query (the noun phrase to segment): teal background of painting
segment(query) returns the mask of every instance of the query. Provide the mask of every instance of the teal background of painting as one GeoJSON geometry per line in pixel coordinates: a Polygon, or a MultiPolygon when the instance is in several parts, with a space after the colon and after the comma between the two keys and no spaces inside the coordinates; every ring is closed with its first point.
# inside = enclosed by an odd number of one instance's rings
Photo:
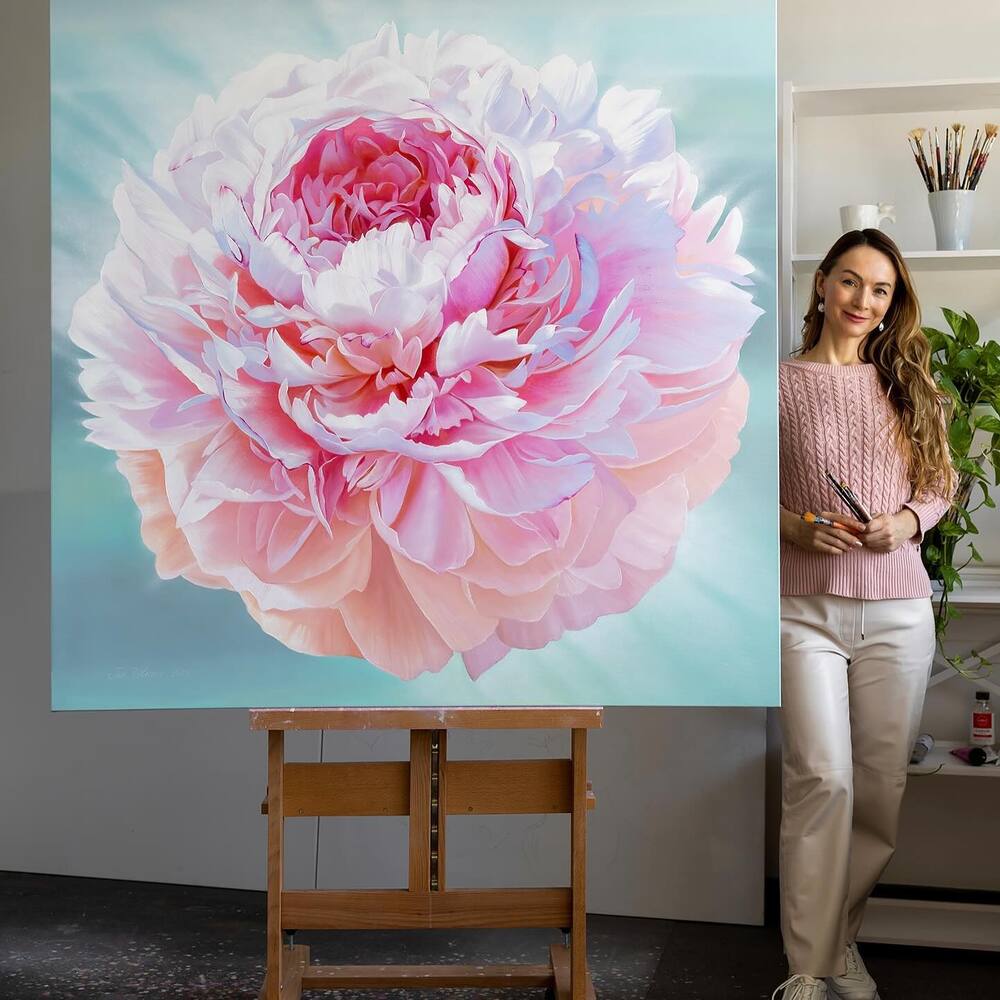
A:
{"type": "Polygon", "coordinates": [[[53,342],[52,507],[53,705],[54,709],[437,704],[775,705],[779,694],[778,641],[776,379],[776,141],[774,0],[720,2],[532,3],[322,2],[318,0],[161,0],[52,0],[52,164],[53,342]],[[391,18],[402,33],[449,29],[480,34],[536,67],[560,52],[595,65],[600,87],[657,88],[672,111],[679,150],[692,164],[702,186],[696,204],[719,192],[742,210],[745,226],[741,252],[756,265],[754,298],[765,311],[744,347],[741,366],[751,388],[750,413],[730,477],[707,502],[693,510],[672,571],[628,614],[608,617],[539,651],[515,650],[474,683],[456,656],[443,671],[406,683],[352,658],[313,658],[292,652],[260,631],[236,594],[158,578],[139,534],[139,516],[111,453],[84,441],[76,350],[65,335],[74,301],[95,281],[118,228],[110,200],[124,160],[144,174],[201,92],[215,95],[232,76],[277,50],[333,58],[391,18]]]}

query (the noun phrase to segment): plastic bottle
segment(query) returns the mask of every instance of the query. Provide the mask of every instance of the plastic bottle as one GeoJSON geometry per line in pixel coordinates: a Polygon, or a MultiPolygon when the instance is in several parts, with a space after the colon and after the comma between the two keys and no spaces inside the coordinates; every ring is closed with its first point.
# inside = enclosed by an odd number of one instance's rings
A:
{"type": "Polygon", "coordinates": [[[972,713],[971,736],[970,742],[971,746],[992,747],[995,742],[995,731],[994,714],[991,707],[989,691],[976,691],[976,701],[972,713]]]}

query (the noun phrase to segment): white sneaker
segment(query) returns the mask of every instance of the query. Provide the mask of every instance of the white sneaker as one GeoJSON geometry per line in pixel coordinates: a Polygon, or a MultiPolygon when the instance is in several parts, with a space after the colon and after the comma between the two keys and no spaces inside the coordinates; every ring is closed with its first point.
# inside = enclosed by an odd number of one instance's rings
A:
{"type": "Polygon", "coordinates": [[[847,969],[844,975],[826,978],[826,982],[830,997],[840,1000],[880,1000],[875,981],[869,973],[860,955],[856,943],[851,943],[846,951],[847,969]]]}
{"type": "Polygon", "coordinates": [[[827,987],[824,981],[807,975],[792,975],[789,979],[779,985],[772,995],[771,1000],[776,1000],[778,993],[783,990],[782,1000],[827,1000],[827,987]]]}

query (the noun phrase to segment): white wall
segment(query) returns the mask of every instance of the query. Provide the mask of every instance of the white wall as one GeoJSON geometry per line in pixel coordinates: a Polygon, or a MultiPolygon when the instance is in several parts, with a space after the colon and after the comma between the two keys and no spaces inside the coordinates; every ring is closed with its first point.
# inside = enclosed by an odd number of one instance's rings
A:
{"type": "Polygon", "coordinates": [[[1000,8],[987,0],[951,0],[946,5],[930,0],[879,0],[875,3],[858,0],[778,0],[778,78],[817,86],[994,77],[998,70],[997,42],[1000,37],[1000,8]]]}
{"type": "MultiPolygon", "coordinates": [[[[1000,5],[982,0],[954,0],[945,5],[927,0],[840,0],[779,0],[779,87],[789,80],[797,85],[833,86],[980,78],[1000,76],[1000,5]]],[[[984,856],[980,851],[959,849],[963,830],[992,831],[1000,830],[1000,796],[991,793],[993,781],[934,778],[911,780],[905,799],[898,852],[885,875],[885,882],[1000,889],[1000,873],[995,847],[984,856]]],[[[895,180],[880,160],[872,163],[873,190],[859,185],[867,164],[834,161],[810,162],[801,177],[808,182],[806,233],[817,245],[803,246],[799,252],[822,251],[836,238],[836,206],[853,201],[898,200],[910,213],[884,228],[906,246],[931,237],[929,212],[910,197],[917,172],[895,180]],[[824,224],[831,227],[824,243],[824,224]]],[[[1000,338],[1000,278],[995,270],[989,275],[918,275],[918,285],[925,325],[943,325],[939,305],[969,310],[992,339],[1000,338]]],[[[940,739],[965,740],[974,686],[956,678],[930,690],[922,726],[940,739]]],[[[986,646],[1000,639],[1000,607],[969,612],[954,632],[954,647],[986,646]]],[[[778,755],[779,735],[774,712],[769,712],[768,809],[768,874],[777,875],[776,850],[778,755]]],[[[809,128],[894,127],[905,151],[905,131],[922,123],[919,116],[892,116],[895,121],[813,119],[809,128]]],[[[977,546],[991,565],[1000,569],[1000,511],[985,511],[976,517],[984,536],[977,546]]],[[[1000,218],[994,210],[977,221],[974,237],[1000,247],[1000,218]]],[[[1000,201],[1000,166],[990,161],[979,191],[993,207],[1000,201]]],[[[933,116],[933,121],[960,120],[979,125],[998,118],[976,114],[933,116]]]]}
{"type": "MultiPolygon", "coordinates": [[[[0,184],[5,212],[3,265],[0,278],[0,604],[0,869],[250,888],[263,888],[265,826],[258,812],[265,785],[265,737],[249,733],[247,714],[240,711],[49,713],[49,586],[48,481],[49,303],[47,10],[39,0],[4,0],[0,7],[0,184]]],[[[591,775],[599,802],[591,822],[589,906],[597,912],[745,923],[762,921],[764,711],[714,710],[609,710],[605,730],[592,736],[591,775]]],[[[558,884],[568,879],[566,844],[569,826],[563,817],[458,822],[449,835],[449,881],[453,884],[558,884]]],[[[391,821],[326,821],[321,832],[320,885],[400,885],[405,871],[402,826],[391,821]]],[[[470,756],[563,753],[562,736],[543,734],[463,734],[451,747],[470,756]]],[[[328,737],[325,758],[377,759],[406,753],[400,734],[328,737]]],[[[312,886],[317,824],[304,820],[289,822],[289,884],[312,886]]],[[[289,742],[299,760],[317,759],[319,737],[307,736],[289,742]]]]}

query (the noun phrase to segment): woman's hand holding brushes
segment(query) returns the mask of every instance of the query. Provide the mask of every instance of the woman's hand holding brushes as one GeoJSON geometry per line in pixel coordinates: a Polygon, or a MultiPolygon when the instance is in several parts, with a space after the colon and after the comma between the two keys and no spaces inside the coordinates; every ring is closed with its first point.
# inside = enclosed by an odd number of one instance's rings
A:
{"type": "Polygon", "coordinates": [[[803,549],[839,555],[863,544],[857,536],[865,533],[866,528],[863,523],[838,513],[823,511],[819,515],[810,511],[801,515],[802,531],[798,533],[797,544],[803,549]]]}

